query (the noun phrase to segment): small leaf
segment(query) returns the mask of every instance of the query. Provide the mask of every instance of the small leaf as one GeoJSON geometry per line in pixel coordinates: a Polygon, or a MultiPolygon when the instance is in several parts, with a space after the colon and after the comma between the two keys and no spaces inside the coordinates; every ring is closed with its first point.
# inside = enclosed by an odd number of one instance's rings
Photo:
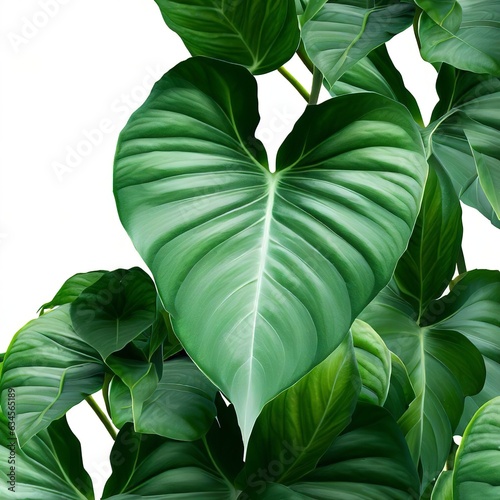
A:
{"type": "Polygon", "coordinates": [[[308,54],[314,63],[321,71],[331,87],[348,70],[365,57],[374,49],[388,41],[395,35],[403,31],[411,25],[415,9],[414,5],[396,0],[381,0],[377,2],[360,2],[356,0],[330,0],[308,21],[304,25],[302,29],[302,38],[308,54]]]}
{"type": "Polygon", "coordinates": [[[456,0],[415,0],[415,3],[432,19],[438,24],[442,24],[446,19],[452,12],[457,2],[456,0]]]}
{"type": "Polygon", "coordinates": [[[0,384],[2,407],[6,413],[9,389],[15,389],[17,397],[16,408],[17,427],[15,431],[22,447],[36,434],[61,417],[71,408],[79,403],[87,396],[99,390],[102,386],[104,375],[104,366],[98,353],[91,347],[80,339],[72,329],[69,311],[70,307],[68,303],[30,322],[17,333],[10,345],[5,357],[0,384]]]}
{"type": "Polygon", "coordinates": [[[180,36],[188,49],[193,56],[206,56],[246,66],[252,73],[259,74],[270,72],[280,67],[293,56],[298,46],[300,36],[296,14],[294,0],[243,0],[228,2],[217,0],[208,3],[203,0],[155,0],[167,25],[180,36]]]}
{"type": "Polygon", "coordinates": [[[79,336],[98,351],[105,361],[111,353],[121,350],[155,322],[156,308],[156,290],[151,278],[139,268],[128,270],[121,269],[107,273],[94,284],[86,289],[71,305],[71,319],[75,330],[79,336]]]}
{"type": "Polygon", "coordinates": [[[398,356],[391,352],[391,375],[389,391],[384,406],[393,416],[397,420],[406,412],[409,406],[414,399],[415,395],[406,367],[398,356]]]}
{"type": "MultiPolygon", "coordinates": [[[[80,443],[71,431],[64,417],[55,421],[47,428],[41,431],[20,449],[16,440],[10,430],[9,419],[0,412],[0,461],[2,465],[0,472],[1,486],[3,494],[2,498],[16,500],[94,500],[94,495],[91,479],[83,467],[80,443]]],[[[16,394],[16,403],[20,402],[20,394],[16,394]]]]}
{"type": "Polygon", "coordinates": [[[273,481],[289,484],[311,471],[332,442],[349,423],[357,401],[360,389],[360,384],[351,336],[349,334],[339,347],[325,360],[293,386],[267,404],[258,419],[250,439],[244,472],[238,480],[240,484],[249,484],[252,476],[256,476],[258,470],[273,463],[280,463],[279,474],[273,477],[273,481]]]}
{"type": "Polygon", "coordinates": [[[439,476],[436,482],[432,492],[431,500],[454,500],[453,489],[453,471],[443,471],[439,476]]]}
{"type": "Polygon", "coordinates": [[[389,384],[391,373],[391,361],[390,352],[383,341],[370,325],[358,319],[353,324],[351,328],[355,355],[362,385],[359,400],[365,402],[383,406],[389,390],[389,384]]]}
{"type": "Polygon", "coordinates": [[[70,303],[77,299],[80,294],[88,287],[92,285],[102,277],[107,271],[94,271],[92,272],[75,274],[64,283],[52,300],[42,305],[39,310],[43,314],[46,310],[55,308],[55,307],[70,303]]]}

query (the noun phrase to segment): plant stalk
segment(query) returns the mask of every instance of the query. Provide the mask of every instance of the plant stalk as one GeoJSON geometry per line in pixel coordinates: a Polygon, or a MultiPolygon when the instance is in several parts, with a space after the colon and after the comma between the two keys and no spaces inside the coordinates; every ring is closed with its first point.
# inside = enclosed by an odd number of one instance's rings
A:
{"type": "Polygon", "coordinates": [[[317,105],[319,97],[323,82],[323,75],[319,69],[314,65],[313,78],[312,87],[308,104],[311,105],[317,105]]]}
{"type": "Polygon", "coordinates": [[[458,273],[461,274],[466,273],[467,269],[464,255],[463,250],[461,247],[458,256],[457,265],[458,273]]]}
{"type": "Polygon", "coordinates": [[[92,396],[87,396],[85,399],[90,406],[94,411],[105,427],[113,439],[116,440],[117,434],[115,429],[112,424],[108,418],[99,406],[92,396]]]}
{"type": "Polygon", "coordinates": [[[295,88],[306,101],[308,103],[310,99],[310,95],[307,91],[297,79],[287,70],[282,66],[282,67],[278,68],[278,70],[295,88]]]}
{"type": "Polygon", "coordinates": [[[108,415],[112,414],[111,413],[110,405],[109,400],[109,394],[110,384],[112,377],[112,375],[106,372],[103,385],[102,390],[103,397],[108,415]]]}
{"type": "Polygon", "coordinates": [[[314,70],[314,66],[305,49],[303,42],[301,41],[298,49],[297,52],[298,57],[300,58],[303,63],[312,74],[314,70]]]}

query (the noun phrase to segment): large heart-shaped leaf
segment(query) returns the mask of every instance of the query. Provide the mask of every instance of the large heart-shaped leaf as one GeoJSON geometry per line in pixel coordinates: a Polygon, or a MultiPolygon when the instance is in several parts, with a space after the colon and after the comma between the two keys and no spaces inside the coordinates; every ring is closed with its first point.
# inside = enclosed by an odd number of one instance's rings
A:
{"type": "Polygon", "coordinates": [[[58,306],[70,303],[77,299],[82,292],[88,287],[92,285],[104,275],[106,271],[92,271],[94,272],[80,273],[76,274],[67,280],[58,291],[52,300],[42,305],[40,308],[42,314],[46,311],[44,310],[52,309],[58,306]]]}
{"type": "Polygon", "coordinates": [[[369,52],[367,57],[363,58],[343,74],[330,89],[330,95],[337,96],[352,93],[370,91],[386,96],[405,105],[411,113],[414,119],[419,125],[423,126],[423,122],[417,102],[411,93],[406,89],[401,75],[394,65],[389,55],[385,44],[369,52]]]}
{"type": "Polygon", "coordinates": [[[484,0],[457,0],[449,11],[452,1],[444,2],[428,1],[424,2],[435,7],[434,11],[424,10],[419,20],[418,29],[421,46],[421,53],[423,58],[432,63],[444,62],[463,70],[500,76],[500,44],[496,42],[500,35],[500,5],[498,1],[484,0]],[[443,7],[439,14],[436,9],[438,5],[443,7]],[[438,14],[441,17],[439,21],[435,18],[438,14]]]}
{"type": "Polygon", "coordinates": [[[210,449],[206,441],[186,442],[174,441],[158,436],[135,433],[131,425],[126,425],[119,433],[111,454],[111,463],[113,472],[104,489],[103,499],[124,500],[146,499],[151,500],[176,500],[181,498],[187,500],[235,500],[236,496],[235,490],[227,479],[223,477],[211,458],[210,449]]]}
{"type": "Polygon", "coordinates": [[[443,167],[453,182],[455,190],[463,202],[477,209],[500,228],[500,210],[498,196],[500,185],[500,115],[497,111],[500,107],[500,79],[483,75],[477,75],[458,70],[443,64],[438,78],[437,87],[440,100],[433,113],[432,120],[426,131],[426,140],[429,150],[443,167]]]}
{"type": "Polygon", "coordinates": [[[328,500],[384,500],[388,499],[405,500],[418,497],[419,480],[417,471],[411,459],[403,434],[390,414],[382,408],[373,405],[361,403],[353,416],[352,422],[340,437],[336,439],[320,461],[315,470],[290,486],[268,484],[262,479],[255,485],[254,492],[245,498],[268,500],[300,500],[305,499],[328,500]]]}
{"type": "Polygon", "coordinates": [[[269,171],[263,146],[253,137],[258,120],[255,80],[244,68],[202,58],[195,58],[179,64],[158,82],[148,100],[133,116],[120,136],[115,165],[115,193],[121,220],[154,275],[164,305],[171,314],[176,335],[195,362],[235,405],[245,442],[263,405],[322,361],[340,344],[356,316],[389,279],[408,241],[419,208],[427,167],[418,131],[406,108],[375,93],[343,96],[317,106],[309,106],[278,153],[276,174],[269,171]]]}
{"type": "Polygon", "coordinates": [[[453,500],[468,500],[474,498],[489,500],[497,500],[500,495],[500,483],[499,479],[500,461],[500,397],[497,397],[480,408],[467,427],[456,456],[453,472],[453,500]]]}
{"type": "Polygon", "coordinates": [[[202,0],[155,0],[159,7],[167,25],[180,36],[191,54],[195,56],[206,56],[244,65],[254,74],[266,73],[278,68],[293,56],[298,46],[300,34],[295,9],[294,0],[244,0],[232,1],[216,0],[209,2],[202,0]]]}
{"type": "Polygon", "coordinates": [[[122,349],[154,323],[156,316],[156,289],[151,279],[141,268],[133,268],[129,270],[120,269],[105,274],[93,285],[85,289],[83,293],[71,304],[71,319],[75,330],[79,336],[98,351],[104,360],[113,353],[122,349]]]}
{"type": "Polygon", "coordinates": [[[352,413],[355,409],[361,385],[356,364],[351,336],[349,334],[342,343],[329,357],[293,386],[266,405],[255,426],[249,444],[245,468],[239,480],[240,484],[247,485],[252,483],[252,477],[258,477],[257,471],[273,463],[281,463],[279,474],[273,477],[273,481],[288,484],[293,482],[312,470],[333,441],[350,422],[352,413]]]}
{"type": "Polygon", "coordinates": [[[306,50],[313,62],[321,71],[331,87],[338,80],[341,75],[370,53],[374,49],[388,41],[395,35],[401,32],[411,25],[413,19],[415,8],[413,4],[395,0],[382,0],[375,2],[361,2],[357,0],[330,0],[308,21],[304,25],[302,29],[302,36],[306,50]]]}
{"type": "MultiPolygon", "coordinates": [[[[438,475],[447,459],[454,430],[461,417],[466,396],[476,394],[481,390],[485,377],[484,362],[480,352],[465,336],[458,332],[442,328],[440,323],[434,324],[430,321],[435,310],[431,305],[418,324],[418,313],[391,287],[386,287],[362,314],[362,318],[374,327],[389,347],[404,362],[414,389],[416,397],[408,409],[398,421],[405,434],[414,460],[422,468],[422,491],[438,475]]],[[[452,295],[441,300],[445,303],[454,299],[452,295]]]]}
{"type": "Polygon", "coordinates": [[[455,284],[451,293],[446,301],[440,301],[432,305],[432,309],[439,313],[437,326],[443,330],[457,331],[466,336],[478,349],[483,355],[486,367],[486,381],[481,392],[467,399],[462,421],[457,431],[461,433],[478,408],[494,397],[500,396],[500,318],[498,312],[500,308],[500,271],[476,270],[463,275],[459,281],[455,284]]]}
{"type": "MultiPolygon", "coordinates": [[[[11,421],[0,412],[0,460],[2,465],[0,472],[2,498],[16,500],[94,500],[93,488],[90,477],[83,467],[80,443],[71,431],[65,418],[54,421],[49,427],[43,430],[21,449],[17,444],[11,421]]],[[[12,393],[16,406],[20,401],[21,394],[12,393]]]]}
{"type": "Polygon", "coordinates": [[[399,289],[417,312],[419,319],[432,300],[441,296],[453,277],[461,246],[463,230],[462,225],[462,214],[459,200],[448,177],[436,160],[431,159],[430,168],[420,212],[407,250],[399,261],[394,277],[399,289]]]}
{"type": "Polygon", "coordinates": [[[17,333],[7,351],[3,366],[0,384],[2,407],[5,413],[7,406],[9,389],[15,389],[17,395],[16,412],[17,425],[16,433],[22,447],[36,434],[47,427],[51,422],[61,417],[71,408],[82,401],[85,397],[99,390],[102,386],[104,375],[104,366],[98,353],[79,338],[72,328],[69,311],[70,307],[68,303],[30,322],[17,333]]]}
{"type": "Polygon", "coordinates": [[[163,366],[163,375],[153,392],[146,397],[142,398],[140,407],[133,413],[133,401],[130,391],[120,379],[114,378],[111,385],[110,398],[111,410],[114,422],[121,428],[125,421],[134,422],[135,431],[147,434],[156,434],[174,439],[190,441],[198,439],[205,435],[211,426],[216,414],[214,402],[216,394],[216,389],[211,383],[189,359],[183,358],[166,361],[163,366]]]}

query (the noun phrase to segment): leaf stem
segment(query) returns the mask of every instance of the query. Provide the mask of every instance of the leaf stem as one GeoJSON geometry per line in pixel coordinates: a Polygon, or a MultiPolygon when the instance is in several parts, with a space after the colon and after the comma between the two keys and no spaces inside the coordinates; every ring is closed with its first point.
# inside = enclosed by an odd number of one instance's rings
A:
{"type": "Polygon", "coordinates": [[[108,415],[112,414],[111,413],[110,405],[109,400],[109,394],[110,384],[112,377],[111,373],[106,373],[105,376],[103,384],[102,391],[103,397],[108,415]]]}
{"type": "Polygon", "coordinates": [[[117,434],[115,429],[112,424],[108,418],[99,406],[92,396],[87,396],[85,399],[90,406],[104,425],[113,439],[116,440],[117,434]]]}
{"type": "Polygon", "coordinates": [[[297,79],[287,70],[282,66],[282,67],[278,68],[278,70],[295,88],[306,101],[308,103],[310,99],[310,95],[307,91],[297,79]]]}
{"type": "Polygon", "coordinates": [[[418,47],[419,51],[421,48],[421,44],[420,40],[419,31],[418,30],[420,17],[422,13],[422,9],[418,7],[416,7],[416,9],[413,22],[413,29],[416,40],[418,47]]]}
{"type": "Polygon", "coordinates": [[[467,272],[467,269],[464,255],[463,250],[461,247],[458,255],[457,264],[458,274],[462,274],[467,272]]]}
{"type": "Polygon", "coordinates": [[[302,40],[297,51],[298,58],[299,57],[303,63],[312,74],[314,70],[314,66],[306,51],[304,45],[302,40]]]}
{"type": "Polygon", "coordinates": [[[317,104],[322,86],[323,82],[323,75],[319,69],[315,65],[313,73],[313,78],[312,87],[308,104],[313,105],[317,104]]]}

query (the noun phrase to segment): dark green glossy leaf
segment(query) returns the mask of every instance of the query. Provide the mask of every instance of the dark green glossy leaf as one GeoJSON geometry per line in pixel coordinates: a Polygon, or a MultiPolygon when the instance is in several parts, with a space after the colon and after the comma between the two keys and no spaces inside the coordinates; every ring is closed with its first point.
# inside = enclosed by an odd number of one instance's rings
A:
{"type": "Polygon", "coordinates": [[[77,299],[82,292],[88,287],[92,285],[102,277],[107,271],[94,271],[92,272],[75,274],[64,283],[52,300],[42,305],[39,310],[43,314],[46,310],[55,308],[55,307],[70,303],[77,299]]]}
{"type": "MultiPolygon", "coordinates": [[[[432,63],[444,62],[463,70],[500,76],[500,44],[496,42],[500,35],[500,5],[497,1],[485,0],[458,0],[441,20],[436,22],[437,8],[432,12],[423,12],[419,20],[418,29],[421,46],[421,53],[423,58],[432,63]]],[[[451,5],[452,1],[442,2],[430,1],[424,3],[444,7],[438,15],[442,16],[451,5]]]]}
{"type": "Polygon", "coordinates": [[[216,388],[189,359],[172,359],[164,363],[162,377],[153,392],[146,398],[142,397],[140,407],[134,407],[130,392],[125,391],[123,382],[116,378],[111,382],[110,401],[113,420],[117,426],[122,427],[125,421],[133,421],[136,432],[148,434],[155,434],[173,439],[190,441],[198,439],[205,435],[210,428],[216,415],[216,408],[214,402],[216,394],[216,388]]]}
{"type": "Polygon", "coordinates": [[[478,349],[483,355],[486,367],[486,381],[484,387],[480,393],[467,399],[462,421],[457,431],[460,435],[479,407],[491,399],[500,395],[500,318],[498,312],[500,308],[500,271],[476,270],[465,274],[454,286],[452,291],[448,297],[431,305],[431,309],[438,313],[438,325],[440,329],[460,332],[468,338],[478,349]]]}
{"type": "Polygon", "coordinates": [[[407,410],[409,406],[414,399],[415,395],[408,373],[404,364],[398,356],[391,352],[391,376],[389,390],[384,406],[392,414],[395,419],[399,419],[407,410]]]}
{"type": "Polygon", "coordinates": [[[306,50],[313,62],[321,71],[331,87],[338,80],[340,76],[370,53],[374,49],[380,46],[411,25],[415,9],[414,5],[396,0],[382,0],[375,2],[368,2],[356,0],[330,0],[308,21],[304,25],[302,29],[302,36],[306,50]]]}
{"type": "Polygon", "coordinates": [[[146,499],[151,500],[227,500],[235,500],[237,496],[232,486],[222,477],[212,461],[203,441],[189,442],[180,442],[153,435],[138,434],[134,432],[131,425],[126,425],[119,433],[111,454],[111,463],[113,472],[104,489],[103,499],[124,500],[146,499]]]}
{"type": "Polygon", "coordinates": [[[232,1],[216,0],[209,2],[202,0],[155,0],[159,7],[167,25],[180,36],[188,49],[193,56],[205,56],[243,65],[256,74],[266,73],[280,67],[293,56],[298,46],[300,36],[294,0],[244,0],[232,1]]]}
{"type": "Polygon", "coordinates": [[[452,180],[455,190],[463,202],[476,208],[496,226],[500,227],[498,200],[500,169],[500,115],[497,111],[500,107],[500,79],[484,75],[478,75],[457,70],[443,64],[438,78],[437,87],[440,99],[433,113],[432,120],[425,133],[428,148],[452,180]]]}
{"type": "Polygon", "coordinates": [[[358,400],[382,406],[386,400],[389,388],[389,382],[391,374],[391,361],[390,352],[383,341],[370,325],[360,320],[356,320],[353,324],[351,329],[354,346],[354,350],[361,381],[361,392],[358,400]]]}
{"type": "Polygon", "coordinates": [[[419,479],[402,433],[395,421],[387,411],[379,407],[361,403],[353,416],[353,421],[340,437],[336,439],[330,448],[321,459],[316,470],[304,477],[298,482],[287,487],[268,485],[261,478],[255,486],[256,493],[248,498],[268,500],[300,500],[305,499],[328,500],[407,500],[411,498],[418,498],[419,479]]]}
{"type": "Polygon", "coordinates": [[[154,323],[156,315],[156,290],[151,278],[139,268],[128,270],[121,269],[107,273],[94,284],[86,289],[71,305],[71,319],[75,330],[81,338],[96,349],[105,360],[113,353],[122,349],[154,323]]]}
{"type": "Polygon", "coordinates": [[[455,459],[453,474],[453,500],[468,500],[474,498],[489,500],[497,500],[500,495],[500,483],[499,479],[500,461],[500,397],[497,397],[480,408],[467,427],[455,459]]]}
{"type": "Polygon", "coordinates": [[[0,384],[2,407],[5,413],[7,406],[7,397],[9,388],[14,388],[17,396],[16,411],[17,424],[16,431],[20,443],[23,447],[33,436],[61,417],[71,408],[82,401],[85,397],[99,390],[102,386],[104,375],[104,367],[99,355],[94,349],[80,339],[72,329],[69,311],[70,307],[68,303],[30,322],[17,333],[10,345],[5,357],[0,384]]]}
{"type": "MultiPolygon", "coordinates": [[[[94,500],[92,481],[83,466],[80,443],[71,431],[65,418],[58,419],[34,437],[21,449],[10,430],[8,417],[0,413],[0,474],[2,498],[16,500],[94,500]]],[[[20,394],[16,394],[16,403],[20,401],[20,394]]]]}
{"type": "Polygon", "coordinates": [[[330,95],[337,96],[352,93],[369,91],[383,95],[401,103],[407,107],[414,119],[419,125],[423,126],[423,122],[417,102],[411,93],[406,89],[401,75],[394,65],[390,57],[384,44],[370,52],[368,56],[362,59],[343,74],[330,89],[330,95]]]}
{"type": "Polygon", "coordinates": [[[246,443],[259,412],[265,404],[327,357],[340,343],[357,315],[388,280],[407,244],[418,211],[427,167],[417,128],[405,107],[379,95],[363,94],[343,96],[317,106],[309,106],[278,152],[276,174],[267,169],[266,154],[253,134],[258,121],[255,79],[242,67],[196,57],[177,66],[161,79],[144,105],[133,116],[120,137],[115,164],[115,192],[120,218],[155,277],[162,301],[172,317],[174,329],[187,352],[235,406],[246,443]]]}
{"type": "MultiPolygon", "coordinates": [[[[421,319],[421,327],[416,321],[418,316],[412,307],[391,288],[387,287],[363,313],[362,318],[374,327],[391,350],[400,357],[406,367],[415,392],[416,398],[398,422],[405,433],[414,461],[422,468],[422,492],[441,471],[447,459],[454,430],[460,419],[463,410],[465,397],[477,393],[481,390],[485,377],[484,361],[478,349],[463,335],[457,331],[444,329],[440,322],[436,323],[435,307],[432,303],[421,319]]],[[[441,299],[444,303],[453,300],[452,296],[441,299]]]]}
{"type": "Polygon", "coordinates": [[[429,172],[420,213],[407,249],[400,260],[396,269],[394,278],[400,290],[418,313],[419,319],[432,300],[440,297],[450,282],[455,272],[456,264],[461,247],[463,230],[462,225],[462,213],[459,200],[448,177],[436,161],[431,160],[429,172]]]}
{"type": "Polygon", "coordinates": [[[250,440],[244,472],[239,479],[239,484],[250,484],[252,477],[256,477],[258,470],[274,463],[280,464],[279,474],[272,477],[272,481],[290,484],[312,470],[333,441],[349,423],[356,404],[361,386],[356,364],[351,336],[349,334],[342,343],[330,356],[294,385],[265,406],[257,421],[250,440]]]}

